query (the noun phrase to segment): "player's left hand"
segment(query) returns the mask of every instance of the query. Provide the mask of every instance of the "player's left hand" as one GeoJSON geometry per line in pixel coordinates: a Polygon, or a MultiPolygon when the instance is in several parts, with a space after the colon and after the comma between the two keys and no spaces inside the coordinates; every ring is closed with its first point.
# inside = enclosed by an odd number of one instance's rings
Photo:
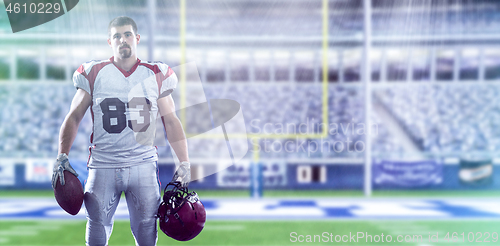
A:
{"type": "Polygon", "coordinates": [[[182,187],[187,187],[189,184],[191,180],[191,174],[190,167],[190,163],[186,161],[182,162],[181,162],[180,166],[177,169],[173,177],[172,181],[175,182],[177,181],[181,183],[182,187]]]}

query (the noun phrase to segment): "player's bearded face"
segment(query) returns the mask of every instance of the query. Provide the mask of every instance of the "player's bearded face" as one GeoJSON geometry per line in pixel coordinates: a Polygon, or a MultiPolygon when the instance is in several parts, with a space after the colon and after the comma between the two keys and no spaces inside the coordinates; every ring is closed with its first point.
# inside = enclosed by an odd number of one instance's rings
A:
{"type": "Polygon", "coordinates": [[[122,59],[126,59],[135,56],[135,52],[137,44],[139,43],[140,35],[135,33],[131,25],[126,25],[124,26],[112,27],[110,30],[110,37],[108,41],[109,46],[113,49],[113,55],[122,59]]]}
{"type": "Polygon", "coordinates": [[[120,54],[122,58],[127,58],[131,57],[131,48],[128,44],[124,43],[123,44],[119,46],[119,54],[120,54]]]}

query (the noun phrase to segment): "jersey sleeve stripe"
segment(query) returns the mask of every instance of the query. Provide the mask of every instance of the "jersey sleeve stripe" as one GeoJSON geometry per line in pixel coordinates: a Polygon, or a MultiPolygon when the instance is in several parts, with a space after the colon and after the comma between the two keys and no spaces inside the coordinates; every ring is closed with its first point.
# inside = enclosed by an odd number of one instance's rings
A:
{"type": "Polygon", "coordinates": [[[95,80],[100,70],[106,66],[107,65],[111,63],[110,61],[106,61],[95,65],[93,66],[92,67],[89,73],[87,74],[82,64],[80,67],[77,71],[81,74],[89,81],[90,91],[91,96],[93,96],[93,93],[95,80]]]}
{"type": "Polygon", "coordinates": [[[139,65],[142,65],[148,68],[154,72],[155,74],[156,81],[158,86],[158,92],[160,95],[161,91],[162,82],[172,75],[175,72],[170,68],[172,67],[168,67],[168,69],[166,73],[164,74],[162,73],[160,67],[159,69],[158,65],[153,65],[146,63],[142,63],[139,65]]]}
{"type": "Polygon", "coordinates": [[[157,73],[156,74],[156,82],[157,80],[159,95],[161,92],[161,90],[162,82],[172,75],[173,73],[173,71],[169,66],[167,72],[165,75],[160,71],[157,73]]]}

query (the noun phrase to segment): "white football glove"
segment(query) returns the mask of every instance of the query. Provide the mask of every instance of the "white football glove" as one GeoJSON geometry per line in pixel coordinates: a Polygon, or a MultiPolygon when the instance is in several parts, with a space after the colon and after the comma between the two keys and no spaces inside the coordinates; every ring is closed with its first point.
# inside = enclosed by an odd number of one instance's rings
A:
{"type": "Polygon", "coordinates": [[[62,154],[59,154],[53,168],[52,182],[52,186],[54,190],[56,186],[57,179],[59,176],[61,185],[65,185],[64,174],[64,170],[66,170],[78,177],[78,176],[77,172],[73,169],[69,162],[68,157],[65,153],[60,153],[62,154]]]}
{"type": "Polygon", "coordinates": [[[180,166],[177,169],[173,177],[172,182],[176,182],[176,181],[180,182],[182,187],[187,187],[189,184],[191,180],[190,163],[186,161],[182,162],[181,162],[180,166]]]}

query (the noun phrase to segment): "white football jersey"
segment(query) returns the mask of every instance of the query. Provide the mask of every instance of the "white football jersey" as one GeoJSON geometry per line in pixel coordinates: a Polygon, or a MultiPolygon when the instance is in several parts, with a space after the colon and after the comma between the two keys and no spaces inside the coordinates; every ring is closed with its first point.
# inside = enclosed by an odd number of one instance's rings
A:
{"type": "Polygon", "coordinates": [[[74,86],[88,92],[92,98],[91,113],[93,124],[93,130],[90,141],[92,145],[88,166],[95,168],[115,168],[131,166],[153,161],[158,159],[156,148],[153,144],[156,130],[156,121],[158,114],[157,99],[170,94],[175,88],[177,84],[177,77],[169,66],[160,62],[143,62],[139,59],[129,72],[114,65],[112,56],[109,60],[93,61],[82,64],[73,75],[74,86]]]}

